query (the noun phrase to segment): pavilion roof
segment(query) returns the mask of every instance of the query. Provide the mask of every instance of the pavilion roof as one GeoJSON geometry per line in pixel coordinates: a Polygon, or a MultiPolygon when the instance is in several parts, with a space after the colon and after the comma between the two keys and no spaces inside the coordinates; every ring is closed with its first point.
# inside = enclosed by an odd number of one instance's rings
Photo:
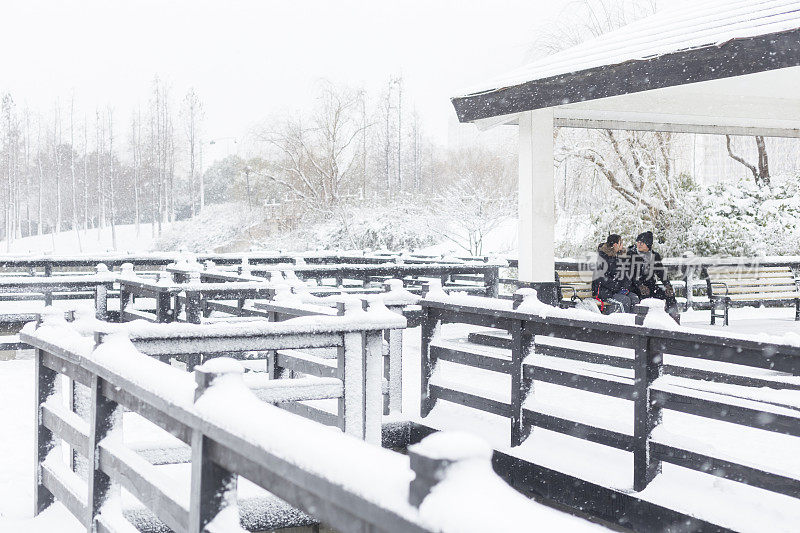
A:
{"type": "MultiPolygon", "coordinates": [[[[742,109],[744,118],[773,120],[766,127],[797,127],[784,122],[790,119],[800,119],[800,101],[793,101],[800,79],[800,61],[800,1],[778,0],[711,0],[677,5],[573,47],[532,62],[451,99],[461,122],[474,122],[508,115],[511,121],[517,113],[551,107],[563,108],[566,113],[577,113],[590,107],[578,103],[609,99],[611,109],[625,110],[626,105],[614,105],[615,97],[669,88],[688,87],[686,92],[667,91],[663,96],[678,97],[694,94],[720,93],[723,102],[730,103],[726,98],[739,102],[746,98],[757,104],[767,98],[789,104],[792,111],[771,117],[758,109],[742,109]],[[780,80],[767,76],[749,78],[746,83],[721,85],[715,81],[752,75],[786,68],[780,80]]],[[[738,111],[720,106],[718,112],[712,109],[706,114],[718,116],[738,111]]],[[[674,113],[669,109],[660,109],[656,104],[652,111],[659,113],[674,113]]],[[[650,105],[640,101],[642,111],[650,105]]],[[[610,113],[607,105],[603,112],[610,113]]]]}

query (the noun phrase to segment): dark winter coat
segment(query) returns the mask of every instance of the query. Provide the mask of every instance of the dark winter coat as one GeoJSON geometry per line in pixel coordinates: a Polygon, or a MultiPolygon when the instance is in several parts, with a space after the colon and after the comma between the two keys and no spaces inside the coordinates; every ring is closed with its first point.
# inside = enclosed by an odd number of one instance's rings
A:
{"type": "Polygon", "coordinates": [[[662,257],[658,252],[654,251],[647,253],[640,253],[634,248],[629,248],[628,253],[632,266],[632,290],[641,298],[645,298],[654,297],[662,299],[672,299],[672,287],[666,275],[666,271],[662,262],[662,257]],[[657,285],[660,280],[664,287],[663,290],[657,285]]]}
{"type": "Polygon", "coordinates": [[[598,251],[597,266],[593,275],[592,288],[592,295],[596,298],[604,301],[610,298],[614,295],[625,289],[630,289],[630,278],[626,276],[623,267],[621,269],[620,254],[615,253],[612,246],[603,243],[598,246],[598,251]]]}

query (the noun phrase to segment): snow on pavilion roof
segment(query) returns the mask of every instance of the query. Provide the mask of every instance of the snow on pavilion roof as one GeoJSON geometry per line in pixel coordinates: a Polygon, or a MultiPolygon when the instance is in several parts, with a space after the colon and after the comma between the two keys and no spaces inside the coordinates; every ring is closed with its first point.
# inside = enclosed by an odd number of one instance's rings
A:
{"type": "Polygon", "coordinates": [[[709,0],[675,6],[573,47],[528,64],[452,100],[460,121],[468,122],[537,109],[552,107],[657,89],[746,75],[800,65],[800,1],[778,0],[709,0]]]}

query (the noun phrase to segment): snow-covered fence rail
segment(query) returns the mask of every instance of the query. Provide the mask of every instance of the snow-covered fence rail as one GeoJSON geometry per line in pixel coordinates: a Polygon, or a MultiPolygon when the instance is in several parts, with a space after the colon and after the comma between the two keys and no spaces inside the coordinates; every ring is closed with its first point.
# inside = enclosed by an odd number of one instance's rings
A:
{"type": "Polygon", "coordinates": [[[227,266],[293,264],[299,263],[318,264],[380,264],[389,261],[400,261],[410,263],[462,263],[468,258],[455,258],[449,259],[431,256],[417,256],[405,254],[387,255],[366,253],[322,252],[290,253],[283,252],[211,253],[188,254],[184,252],[153,252],[144,254],[106,253],[70,255],[5,255],[0,258],[0,271],[14,271],[18,273],[42,274],[48,276],[63,272],[91,271],[98,263],[103,263],[113,270],[129,262],[138,270],[147,269],[160,269],[179,260],[183,257],[190,256],[201,262],[212,261],[216,264],[227,266]]]}
{"type": "Polygon", "coordinates": [[[336,286],[342,286],[346,280],[353,280],[363,285],[373,281],[381,281],[392,278],[403,279],[406,284],[419,287],[428,279],[440,279],[445,289],[474,292],[492,297],[498,295],[499,264],[471,262],[467,263],[389,264],[348,264],[283,266],[271,268],[250,268],[251,275],[268,277],[275,269],[293,273],[302,280],[315,279],[319,281],[330,279],[335,281],[336,286]],[[483,276],[480,283],[450,282],[451,277],[470,274],[483,276]]]}
{"type": "MultiPolygon", "coordinates": [[[[52,305],[54,299],[94,298],[97,319],[105,319],[107,315],[107,308],[108,294],[112,287],[115,279],[102,264],[97,266],[95,274],[90,275],[64,276],[45,278],[16,276],[12,277],[0,277],[0,295],[7,295],[15,300],[23,300],[40,299],[44,301],[44,305],[52,305]]],[[[0,321],[19,323],[37,319],[39,313],[12,311],[13,312],[0,314],[0,321]]]]}
{"type": "Polygon", "coordinates": [[[382,337],[385,331],[404,328],[406,324],[404,317],[389,311],[378,302],[365,312],[359,299],[340,303],[340,314],[333,316],[313,315],[275,323],[265,321],[227,322],[204,324],[173,323],[169,324],[132,323],[124,325],[124,330],[138,350],[164,362],[177,358],[184,361],[189,370],[212,358],[222,355],[250,361],[265,360],[268,373],[253,374],[280,379],[283,369],[295,371],[317,378],[338,380],[343,390],[333,413],[305,404],[295,402],[282,404],[283,408],[325,424],[339,427],[345,432],[379,442],[381,433],[381,402],[383,387],[383,362],[382,337]]]}
{"type": "MultiPolygon", "coordinates": [[[[34,513],[38,514],[57,499],[91,531],[130,531],[119,490],[123,488],[148,507],[163,525],[176,532],[241,531],[237,484],[240,475],[339,531],[450,532],[506,530],[513,525],[536,523],[545,516],[549,524],[581,526],[574,518],[553,516],[500,482],[490,469],[491,449],[465,435],[437,435],[410,449],[408,458],[287,413],[258,398],[267,393],[271,400],[317,396],[277,383],[262,386],[254,396],[247,386],[238,363],[222,358],[195,369],[194,376],[162,364],[137,350],[124,335],[114,334],[95,340],[50,319],[38,328],[23,331],[24,340],[36,348],[36,459],[34,513]],[[123,437],[123,410],[137,414],[189,446],[192,466],[187,484],[163,471],[125,444],[123,437]],[[89,388],[88,421],[66,409],[58,395],[57,377],[62,374],[89,388]],[[64,464],[58,445],[62,440],[89,460],[86,476],[64,464]],[[466,498],[480,505],[454,506],[452,502],[466,498]]],[[[371,322],[363,317],[344,316],[314,324],[320,336],[344,330],[345,344],[361,336],[353,323],[371,322]]],[[[186,324],[155,325],[145,329],[168,329],[176,339],[205,347],[208,342],[185,329],[199,327],[186,324]]],[[[261,335],[262,347],[277,348],[285,324],[274,324],[273,335],[261,335]]],[[[138,339],[156,342],[154,337],[140,333],[138,339]]],[[[378,321],[399,319],[383,316],[378,321]]]]}
{"type": "MultiPolygon", "coordinates": [[[[185,321],[198,323],[212,312],[222,313],[236,317],[264,317],[273,323],[301,316],[308,316],[336,314],[336,309],[341,295],[330,294],[326,297],[317,297],[312,289],[297,279],[294,288],[281,277],[272,284],[262,281],[253,283],[253,278],[235,274],[221,273],[215,270],[199,270],[200,265],[175,265],[167,269],[176,281],[175,285],[169,285],[168,280],[156,283],[134,280],[129,286],[127,280],[121,280],[123,320],[142,318],[158,321],[159,316],[175,320],[179,315],[178,310],[186,308],[185,321]],[[158,308],[154,316],[135,311],[126,312],[134,289],[137,295],[149,296],[156,298],[158,308]],[[237,287],[252,287],[259,288],[256,294],[237,292],[237,287]],[[244,305],[246,298],[265,297],[271,301],[258,301],[249,306],[244,305]],[[160,296],[164,292],[174,293],[172,297],[160,296]],[[225,290],[225,281],[229,281],[230,290],[225,290]],[[233,306],[228,300],[238,300],[233,306]]],[[[388,329],[383,333],[387,344],[384,371],[388,385],[385,397],[385,415],[392,411],[400,412],[402,404],[402,330],[388,329]]],[[[391,312],[416,318],[419,313],[412,311],[407,314],[406,309],[418,302],[419,297],[403,289],[402,280],[389,280],[384,283],[380,294],[368,295],[357,295],[365,305],[378,297],[391,312]]],[[[275,352],[269,354],[270,372],[276,375],[284,370],[294,372],[297,363],[295,356],[275,352]]],[[[321,368],[317,371],[327,374],[329,369],[321,368]]],[[[339,308],[339,314],[343,313],[343,308],[339,308]]]]}
{"type": "Polygon", "coordinates": [[[422,301],[422,383],[421,416],[428,416],[438,401],[451,402],[511,419],[511,446],[536,437],[531,431],[535,426],[633,453],[633,490],[641,492],[660,471],[662,461],[800,498],[800,479],[771,469],[745,458],[737,460],[723,450],[727,443],[723,436],[714,446],[697,445],[691,438],[675,438],[668,432],[658,432],[663,410],[668,410],[760,429],[794,438],[800,437],[800,405],[788,396],[770,393],[770,389],[798,391],[800,371],[800,345],[777,341],[771,342],[751,338],[716,335],[677,328],[663,312],[648,315],[642,308],[637,316],[600,317],[582,311],[559,309],[540,303],[533,291],[526,291],[513,302],[475,297],[450,297],[440,294],[422,301]],[[543,404],[535,399],[535,381],[627,400],[633,403],[633,423],[595,424],[575,415],[581,406],[543,404]],[[471,350],[464,344],[447,343],[436,334],[443,323],[467,324],[500,329],[512,333],[505,345],[510,351],[471,350]],[[511,376],[510,391],[469,387],[451,382],[435,368],[440,361],[511,376]],[[593,350],[580,346],[582,342],[598,347],[593,350]],[[633,349],[633,358],[622,353],[633,349]]]}
{"type": "Polygon", "coordinates": [[[249,298],[268,298],[272,287],[266,282],[212,283],[202,283],[198,280],[185,283],[175,283],[170,280],[168,274],[164,273],[159,281],[152,281],[136,277],[119,277],[120,295],[120,320],[125,321],[140,319],[156,322],[170,322],[178,319],[184,303],[186,312],[186,321],[196,323],[200,321],[201,314],[206,311],[202,304],[209,300],[236,300],[241,302],[249,298]],[[152,313],[131,309],[132,299],[137,297],[142,298],[151,298],[155,300],[155,309],[152,313]],[[181,300],[178,295],[183,295],[181,300]]]}

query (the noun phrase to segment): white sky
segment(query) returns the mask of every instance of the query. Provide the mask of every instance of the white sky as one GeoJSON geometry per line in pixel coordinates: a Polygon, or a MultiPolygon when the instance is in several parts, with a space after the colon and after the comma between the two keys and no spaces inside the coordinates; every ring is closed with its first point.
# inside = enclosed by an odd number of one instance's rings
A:
{"type": "Polygon", "coordinates": [[[519,65],[533,38],[533,30],[540,21],[556,14],[568,0],[280,0],[170,0],[2,0],[0,42],[3,58],[0,68],[0,92],[10,91],[17,102],[49,113],[57,98],[65,105],[74,89],[77,105],[92,114],[97,105],[113,105],[119,134],[127,123],[130,110],[140,104],[145,107],[155,74],[171,83],[173,99],[177,104],[191,85],[197,88],[206,109],[206,138],[241,137],[253,123],[278,112],[309,107],[316,82],[321,78],[377,90],[390,76],[403,73],[406,93],[414,100],[428,131],[438,142],[447,142],[448,121],[456,117],[448,98],[469,86],[519,65]]]}

